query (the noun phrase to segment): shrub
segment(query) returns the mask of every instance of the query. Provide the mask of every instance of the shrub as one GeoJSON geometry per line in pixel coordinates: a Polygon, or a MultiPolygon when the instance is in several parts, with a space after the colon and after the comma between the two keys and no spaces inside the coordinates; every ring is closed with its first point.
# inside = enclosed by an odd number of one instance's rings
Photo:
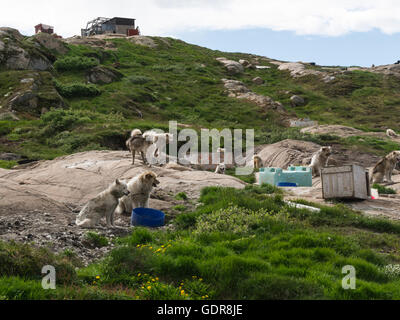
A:
{"type": "Polygon", "coordinates": [[[379,194],[396,194],[396,190],[392,189],[393,188],[385,187],[383,186],[378,184],[374,184],[373,187],[375,189],[377,189],[379,194]]]}
{"type": "Polygon", "coordinates": [[[49,112],[42,115],[41,119],[45,127],[47,133],[52,133],[59,132],[67,130],[71,128],[75,125],[80,123],[81,121],[79,114],[75,113],[70,110],[58,109],[54,109],[49,112]]]}
{"type": "Polygon", "coordinates": [[[76,277],[76,275],[74,267],[68,259],[64,257],[55,255],[45,248],[33,248],[26,244],[0,242],[0,276],[14,276],[31,279],[41,279],[43,275],[40,273],[44,265],[51,265],[55,267],[57,274],[57,282],[65,283],[73,281],[76,277]]]}
{"type": "Polygon", "coordinates": [[[100,90],[94,85],[92,84],[86,84],[77,82],[70,84],[63,84],[59,82],[56,82],[55,85],[58,92],[63,96],[68,98],[79,97],[89,97],[96,96],[101,94],[100,90]]]}
{"type": "Polygon", "coordinates": [[[9,169],[10,169],[17,165],[18,163],[15,161],[10,161],[0,160],[0,168],[9,169]]]}
{"type": "Polygon", "coordinates": [[[104,247],[108,245],[108,243],[109,243],[107,238],[95,232],[88,232],[86,235],[85,239],[87,243],[93,247],[99,248],[100,247],[104,247]]]}
{"type": "Polygon", "coordinates": [[[81,70],[85,70],[96,66],[100,63],[97,59],[90,57],[85,57],[74,56],[70,57],[67,57],[59,59],[54,63],[54,67],[59,71],[66,71],[81,70]]]}
{"type": "Polygon", "coordinates": [[[225,231],[241,234],[245,234],[262,222],[261,221],[270,214],[266,209],[262,209],[255,211],[235,206],[231,206],[225,209],[221,209],[207,215],[200,216],[197,222],[195,233],[198,234],[206,232],[227,232],[225,231]]]}
{"type": "Polygon", "coordinates": [[[182,192],[178,193],[175,197],[175,199],[180,200],[187,200],[188,198],[186,193],[185,192],[182,192]]]}

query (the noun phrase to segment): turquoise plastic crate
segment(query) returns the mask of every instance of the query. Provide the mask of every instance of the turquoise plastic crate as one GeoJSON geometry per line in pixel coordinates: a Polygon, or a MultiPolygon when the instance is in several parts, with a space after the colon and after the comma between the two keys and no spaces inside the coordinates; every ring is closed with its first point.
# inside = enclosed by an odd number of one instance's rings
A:
{"type": "Polygon", "coordinates": [[[286,170],[279,168],[261,168],[259,176],[259,183],[262,184],[267,183],[276,186],[280,183],[296,183],[298,187],[312,187],[312,172],[310,167],[297,167],[291,166],[286,170]]]}

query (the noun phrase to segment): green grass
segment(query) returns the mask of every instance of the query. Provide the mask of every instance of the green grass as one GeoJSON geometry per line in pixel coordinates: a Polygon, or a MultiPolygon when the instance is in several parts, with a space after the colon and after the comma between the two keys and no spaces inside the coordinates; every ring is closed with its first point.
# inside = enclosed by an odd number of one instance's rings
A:
{"type": "MultiPolygon", "coordinates": [[[[270,69],[258,70],[246,69],[244,74],[229,76],[225,69],[215,58],[222,56],[232,59],[252,59],[250,55],[239,53],[226,53],[207,49],[170,38],[163,39],[152,38],[158,45],[157,49],[137,45],[124,39],[111,40],[117,48],[113,51],[81,45],[68,45],[68,54],[53,56],[55,72],[38,72],[34,77],[40,80],[39,105],[34,115],[25,113],[19,115],[24,121],[0,121],[0,139],[11,143],[2,144],[1,149],[8,152],[14,152],[37,159],[50,159],[61,155],[93,149],[118,149],[124,146],[125,132],[135,127],[142,129],[167,127],[168,120],[176,120],[181,123],[192,124],[194,129],[207,128],[255,128],[255,144],[273,143],[286,139],[294,139],[311,141],[325,145],[335,143],[380,155],[398,149],[398,144],[369,137],[353,137],[345,139],[329,136],[313,136],[300,133],[299,129],[283,127],[280,117],[251,103],[226,96],[221,78],[230,78],[242,81],[256,93],[267,95],[284,104],[290,116],[307,117],[320,122],[349,125],[365,130],[383,131],[388,127],[400,130],[396,117],[400,108],[400,84],[393,78],[367,72],[355,71],[340,75],[332,82],[327,85],[315,77],[291,78],[288,72],[279,71],[276,66],[261,60],[261,64],[270,66],[270,69]],[[46,138],[47,132],[42,131],[43,121],[37,118],[42,108],[51,109],[58,99],[56,87],[64,98],[65,105],[69,110],[68,117],[84,118],[80,123],[58,132],[55,141],[46,138]],[[107,67],[116,66],[124,78],[114,83],[94,86],[86,84],[86,69],[99,64],[107,67]],[[306,105],[294,108],[290,104],[290,96],[297,93],[306,99],[306,105]],[[266,81],[264,85],[257,86],[251,81],[257,75],[266,81]]],[[[27,89],[29,84],[20,83],[21,79],[32,77],[31,71],[0,71],[0,105],[7,105],[8,99],[4,96],[15,91],[27,89]]],[[[28,40],[24,45],[33,50],[37,50],[28,40]]],[[[252,182],[251,177],[241,177],[248,182],[252,182]]],[[[48,118],[53,116],[57,118],[57,114],[51,113],[48,118]]]]}
{"type": "Polygon", "coordinates": [[[242,190],[230,188],[212,187],[203,189],[199,201],[203,204],[194,211],[178,215],[174,221],[175,229],[157,230],[135,228],[130,236],[117,239],[115,243],[116,247],[102,260],[81,269],[67,268],[71,274],[67,281],[57,282],[57,290],[44,291],[40,286],[40,265],[54,263],[74,265],[75,254],[67,252],[59,256],[49,255],[25,245],[0,244],[0,296],[4,299],[134,299],[167,300],[190,299],[198,300],[221,299],[400,299],[400,274],[395,267],[400,261],[399,249],[400,223],[382,219],[366,217],[341,205],[331,207],[315,204],[302,200],[300,202],[322,208],[319,213],[286,206],[282,199],[282,191],[270,185],[248,186],[242,190]],[[355,290],[342,290],[342,268],[347,265],[355,266],[357,281],[355,290]]]}
{"type": "Polygon", "coordinates": [[[97,248],[108,246],[109,242],[107,238],[104,236],[98,234],[98,233],[89,231],[91,232],[89,232],[86,233],[86,242],[90,245],[97,248]]]}
{"type": "MultiPolygon", "coordinates": [[[[385,240],[387,245],[397,247],[390,239],[398,239],[400,235],[400,224],[378,219],[367,218],[342,206],[334,207],[321,207],[321,214],[286,207],[279,196],[270,195],[273,187],[266,186],[262,188],[250,187],[242,191],[226,188],[205,188],[201,198],[203,205],[196,212],[180,215],[185,218],[175,220],[179,230],[172,232],[152,232],[145,229],[136,229],[130,237],[121,240],[126,246],[117,249],[100,265],[105,279],[115,279],[123,274],[157,274],[161,281],[178,286],[196,277],[203,279],[202,283],[209,286],[208,295],[215,299],[398,299],[399,278],[390,278],[383,268],[388,264],[399,260],[399,255],[389,256],[369,247],[373,239],[385,240]],[[342,268],[346,265],[353,265],[357,271],[357,290],[346,291],[341,288],[342,268]],[[367,234],[371,239],[366,243],[358,234],[367,234]],[[347,232],[349,228],[355,229],[352,233],[347,232]],[[230,207],[226,207],[226,202],[231,203],[230,207]]],[[[121,277],[119,283],[129,283],[128,279],[121,277]]],[[[189,298],[192,292],[188,288],[189,298]]]]}
{"type": "Polygon", "coordinates": [[[372,187],[376,189],[377,189],[379,194],[395,194],[398,192],[392,188],[383,186],[379,184],[374,184],[372,187]]]}
{"type": "Polygon", "coordinates": [[[10,161],[0,160],[0,168],[6,169],[10,169],[19,163],[16,162],[18,161],[10,161]]]}

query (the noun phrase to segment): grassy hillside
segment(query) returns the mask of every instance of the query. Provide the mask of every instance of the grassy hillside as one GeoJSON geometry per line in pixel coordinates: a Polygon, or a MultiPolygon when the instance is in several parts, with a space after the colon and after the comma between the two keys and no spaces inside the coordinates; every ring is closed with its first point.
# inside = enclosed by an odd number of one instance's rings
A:
{"type": "MultiPolygon", "coordinates": [[[[107,40],[116,47],[112,50],[81,45],[68,45],[68,52],[64,55],[42,48],[55,62],[52,72],[39,72],[39,102],[38,111],[43,107],[50,109],[55,100],[55,88],[63,97],[66,110],[54,110],[41,116],[26,112],[19,113],[20,121],[0,120],[0,151],[15,152],[33,159],[51,159],[60,155],[92,149],[122,149],[128,131],[134,127],[145,129],[156,127],[167,129],[168,120],[176,120],[180,123],[192,125],[196,129],[204,127],[215,128],[256,128],[256,143],[271,143],[287,138],[311,140],[324,144],[334,142],[351,145],[359,145],[359,141],[345,140],[332,137],[312,137],[302,134],[296,129],[284,128],[276,114],[264,110],[252,103],[228,97],[224,92],[222,78],[242,80],[253,92],[270,96],[275,100],[282,102],[291,116],[309,117],[322,123],[350,125],[365,130],[382,130],[388,127],[400,130],[398,115],[400,110],[400,83],[396,78],[363,71],[354,71],[341,74],[333,82],[325,83],[313,75],[294,80],[287,71],[280,71],[266,59],[261,59],[260,64],[271,68],[260,70],[246,69],[243,74],[231,76],[215,58],[222,56],[232,59],[255,59],[254,55],[217,52],[169,38],[152,38],[158,47],[152,48],[133,43],[126,39],[107,40]],[[100,85],[87,84],[86,76],[89,69],[98,64],[123,75],[121,79],[112,83],[100,85]],[[306,106],[291,108],[290,96],[297,93],[306,99],[306,106]],[[257,76],[263,78],[266,84],[257,86],[251,80],[257,76]]],[[[20,80],[32,76],[32,71],[1,70],[0,75],[0,98],[17,89],[23,90],[20,80]]],[[[391,145],[380,140],[372,151],[381,153],[398,148],[397,144],[391,145]]]]}
{"type": "Polygon", "coordinates": [[[198,300],[219,299],[400,299],[400,271],[394,265],[399,263],[400,223],[366,217],[341,205],[334,207],[320,206],[320,213],[289,207],[282,201],[281,191],[270,186],[256,187],[249,186],[244,190],[213,187],[204,189],[200,200],[203,204],[195,211],[181,214],[174,222],[176,228],[172,231],[153,231],[137,227],[129,237],[114,240],[116,247],[106,258],[85,268],[78,265],[72,250],[56,256],[41,250],[34,250],[22,245],[0,244],[0,299],[194,299],[198,300]],[[42,291],[40,284],[42,263],[56,265],[58,272],[57,290],[42,291]],[[342,268],[348,264],[356,268],[356,290],[343,290],[342,285],[342,268]]]}

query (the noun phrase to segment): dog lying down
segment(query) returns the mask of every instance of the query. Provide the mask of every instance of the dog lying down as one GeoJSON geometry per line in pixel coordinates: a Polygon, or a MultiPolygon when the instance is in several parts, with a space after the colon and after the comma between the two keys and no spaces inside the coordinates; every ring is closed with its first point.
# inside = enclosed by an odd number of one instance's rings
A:
{"type": "Polygon", "coordinates": [[[76,224],[81,227],[86,228],[94,228],[100,222],[101,218],[106,217],[106,223],[108,228],[114,227],[114,213],[116,206],[117,208],[119,198],[120,198],[129,194],[127,183],[117,180],[104,191],[99,194],[94,198],[89,201],[83,208],[78,215],[76,219],[76,224]]]}

